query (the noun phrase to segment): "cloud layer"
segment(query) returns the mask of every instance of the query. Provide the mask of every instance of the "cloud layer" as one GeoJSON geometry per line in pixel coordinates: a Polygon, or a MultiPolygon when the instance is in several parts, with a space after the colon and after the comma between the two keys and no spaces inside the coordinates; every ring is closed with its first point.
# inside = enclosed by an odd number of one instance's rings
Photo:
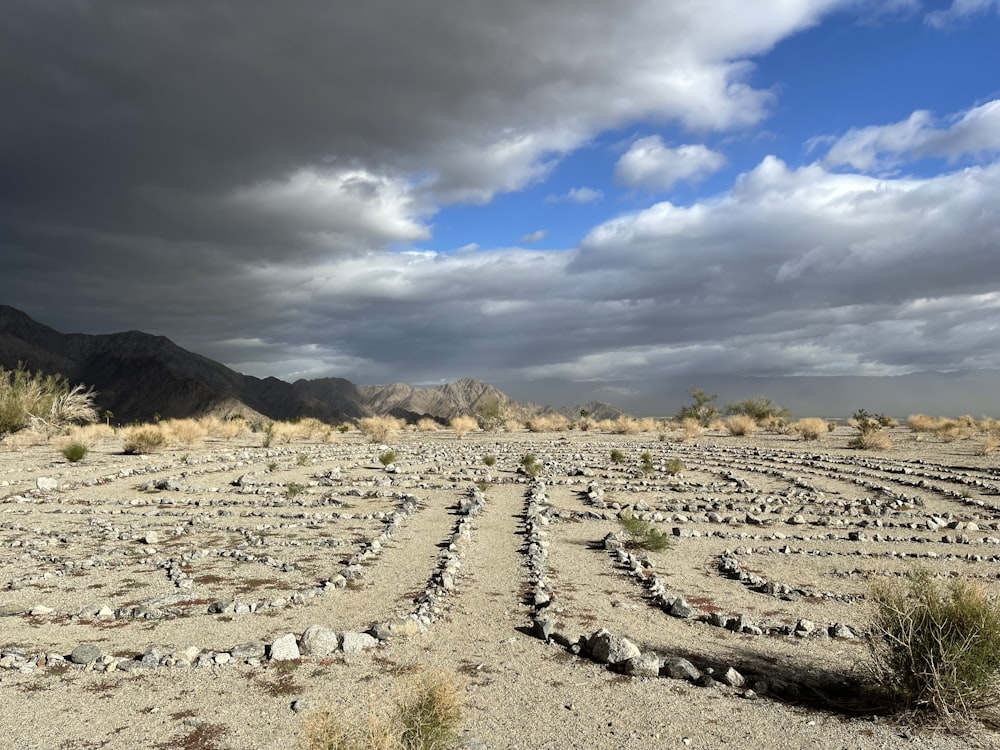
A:
{"type": "MultiPolygon", "coordinates": [[[[792,166],[776,154],[749,165],[714,194],[671,203],[670,189],[699,182],[730,165],[729,141],[762,126],[781,94],[773,82],[754,80],[755,60],[782,41],[845,9],[865,15],[881,5],[853,0],[783,0],[762,11],[741,0],[637,0],[626,9],[599,0],[412,2],[191,3],[16,0],[4,6],[0,90],[6,109],[0,121],[0,298],[63,330],[103,331],[142,327],[253,374],[287,377],[338,375],[365,382],[446,380],[466,376],[503,380],[548,377],[621,380],[682,372],[801,373],[892,373],[924,368],[1000,367],[994,339],[1000,314],[996,196],[1000,194],[1000,107],[995,99],[944,118],[921,106],[896,123],[866,123],[813,142],[813,163],[792,166]],[[438,223],[449,206],[485,206],[538,187],[538,205],[595,216],[571,246],[556,250],[503,247],[477,237],[456,252],[437,244],[438,223]],[[625,140],[600,185],[581,173],[549,186],[553,174],[608,133],[625,140]],[[906,165],[928,158],[944,160],[944,172],[908,177],[906,165]],[[611,176],[634,198],[619,197],[611,176]]],[[[533,216],[510,234],[527,244],[551,238],[553,225],[533,216]]],[[[947,14],[926,16],[936,26],[996,5],[956,1],[947,14]]]]}

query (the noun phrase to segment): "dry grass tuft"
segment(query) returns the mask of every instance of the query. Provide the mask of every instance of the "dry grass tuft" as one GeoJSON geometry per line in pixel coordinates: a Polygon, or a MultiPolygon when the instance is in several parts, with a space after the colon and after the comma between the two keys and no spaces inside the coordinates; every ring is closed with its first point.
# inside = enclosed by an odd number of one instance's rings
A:
{"type": "Polygon", "coordinates": [[[690,442],[703,435],[704,429],[699,421],[692,417],[686,417],[681,422],[681,428],[684,434],[683,438],[685,442],[690,442]]]}
{"type": "Polygon", "coordinates": [[[458,438],[462,438],[464,435],[477,429],[479,425],[478,421],[475,417],[468,415],[461,415],[450,420],[449,425],[450,429],[455,433],[458,438]]]}
{"type": "Polygon", "coordinates": [[[849,447],[862,450],[892,450],[893,446],[891,438],[887,433],[880,431],[871,431],[869,432],[861,432],[850,440],[848,444],[849,447]]]}
{"type": "Polygon", "coordinates": [[[987,434],[984,438],[977,452],[982,456],[994,456],[1000,448],[1000,437],[993,434],[987,434]]]}
{"type": "Polygon", "coordinates": [[[817,440],[829,432],[829,423],[825,420],[821,418],[804,418],[799,420],[792,425],[792,429],[794,433],[799,435],[802,439],[808,441],[817,440]]]}
{"type": "Polygon", "coordinates": [[[189,419],[171,419],[160,423],[160,427],[166,439],[171,445],[190,446],[207,436],[207,429],[201,420],[189,419]]]}
{"type": "Polygon", "coordinates": [[[752,435],[758,431],[758,424],[754,418],[748,415],[742,414],[735,414],[725,419],[725,427],[732,436],[745,436],[752,435]]]}
{"type": "Polygon", "coordinates": [[[560,432],[569,430],[571,426],[570,420],[562,414],[547,414],[532,417],[526,422],[526,426],[529,431],[534,433],[555,432],[560,432]]]}
{"type": "Polygon", "coordinates": [[[97,423],[70,427],[67,433],[67,438],[69,442],[78,442],[92,448],[99,440],[112,439],[116,436],[116,432],[114,428],[102,422],[97,423]]]}
{"type": "Polygon", "coordinates": [[[461,690],[455,675],[439,672],[422,672],[400,689],[393,715],[385,718],[379,711],[375,696],[370,696],[367,716],[364,723],[344,723],[340,712],[328,709],[315,712],[306,719],[303,750],[444,750],[453,746],[458,737],[462,713],[461,690]]]}
{"type": "Polygon", "coordinates": [[[416,429],[421,432],[437,432],[442,429],[441,425],[436,420],[429,418],[422,418],[416,422],[416,429]]]}
{"type": "Polygon", "coordinates": [[[122,433],[123,441],[123,450],[125,454],[142,455],[151,453],[167,445],[167,439],[162,429],[157,425],[146,424],[125,428],[122,433]]]}

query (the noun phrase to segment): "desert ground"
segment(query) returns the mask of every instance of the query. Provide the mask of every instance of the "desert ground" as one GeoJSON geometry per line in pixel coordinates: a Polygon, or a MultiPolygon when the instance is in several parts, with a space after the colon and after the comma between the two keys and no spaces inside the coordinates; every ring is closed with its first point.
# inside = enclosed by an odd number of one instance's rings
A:
{"type": "Polygon", "coordinates": [[[550,433],[404,432],[388,443],[398,454],[389,471],[378,461],[382,448],[353,431],[324,442],[298,439],[264,448],[260,432],[125,456],[119,439],[105,436],[80,462],[69,464],[52,442],[0,453],[0,745],[13,748],[298,748],[312,712],[328,708],[350,723],[387,708],[421,670],[445,670],[459,680],[465,704],[460,744],[469,748],[956,748],[1000,746],[1000,734],[985,726],[966,726],[960,732],[915,728],[878,712],[859,686],[871,580],[894,578],[917,566],[1000,590],[1000,469],[969,440],[947,442],[896,427],[893,451],[848,450],[852,429],[842,426],[814,442],[775,433],[736,437],[713,431],[689,441],[656,434],[550,433]],[[585,640],[601,627],[657,658],[612,665],[596,662],[585,640]],[[617,519],[624,509],[671,536],[669,548],[652,553],[629,546],[617,519]],[[342,635],[309,643],[303,633],[317,625],[342,635]],[[520,469],[527,452],[539,459],[537,478],[520,469]]]}

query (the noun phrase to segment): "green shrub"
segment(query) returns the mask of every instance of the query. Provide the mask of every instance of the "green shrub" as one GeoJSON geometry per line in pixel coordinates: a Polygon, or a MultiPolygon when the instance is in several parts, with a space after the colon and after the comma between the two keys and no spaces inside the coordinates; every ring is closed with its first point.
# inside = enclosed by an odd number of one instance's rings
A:
{"type": "Polygon", "coordinates": [[[299,483],[292,482],[286,485],[285,492],[286,498],[290,499],[294,498],[305,490],[305,486],[299,483]]]}
{"type": "Polygon", "coordinates": [[[935,717],[968,716],[978,710],[1000,702],[1000,604],[978,584],[960,579],[939,583],[925,570],[911,573],[905,585],[893,582],[872,586],[873,616],[868,640],[871,656],[869,671],[876,685],[886,691],[893,705],[900,709],[924,713],[935,717]]]}
{"type": "Polygon", "coordinates": [[[482,457],[482,461],[485,466],[492,468],[496,463],[496,458],[493,454],[488,454],[482,457]]]}
{"type": "Polygon", "coordinates": [[[530,477],[534,478],[540,475],[543,465],[530,453],[526,453],[521,460],[521,465],[525,473],[530,477]]]}
{"type": "Polygon", "coordinates": [[[719,416],[720,412],[715,403],[717,395],[710,395],[698,388],[693,387],[688,390],[694,400],[693,404],[681,408],[675,417],[679,422],[688,419],[692,419],[702,426],[706,426],[719,416]]]}
{"type": "Polygon", "coordinates": [[[381,453],[378,458],[380,462],[383,466],[388,466],[396,462],[397,454],[394,450],[390,449],[381,453]]]}
{"type": "Polygon", "coordinates": [[[88,451],[87,446],[79,442],[71,442],[62,448],[62,454],[69,462],[74,463],[81,461],[86,455],[88,451]]]}
{"type": "Polygon", "coordinates": [[[625,457],[622,451],[617,449],[613,449],[610,454],[610,459],[612,463],[616,464],[620,464],[624,461],[625,457]]]}
{"type": "Polygon", "coordinates": [[[619,523],[629,536],[635,546],[653,552],[658,552],[668,549],[670,545],[670,537],[667,533],[657,530],[648,522],[634,516],[619,517],[619,523]]]}
{"type": "Polygon", "coordinates": [[[640,457],[641,461],[641,471],[646,474],[652,473],[654,469],[651,452],[643,452],[640,457]]]}
{"type": "Polygon", "coordinates": [[[663,466],[663,471],[670,476],[674,476],[685,470],[685,466],[681,460],[681,459],[675,457],[666,461],[663,466]]]}

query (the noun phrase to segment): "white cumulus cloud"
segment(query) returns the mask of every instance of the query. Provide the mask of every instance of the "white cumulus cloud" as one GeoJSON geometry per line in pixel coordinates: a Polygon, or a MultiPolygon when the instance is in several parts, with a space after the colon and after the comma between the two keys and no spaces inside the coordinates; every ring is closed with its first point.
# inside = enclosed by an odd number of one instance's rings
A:
{"type": "Polygon", "coordinates": [[[666,147],[659,136],[648,136],[635,141],[626,153],[622,155],[616,165],[615,180],[621,184],[653,190],[668,190],[679,181],[702,178],[720,169],[725,163],[725,157],[701,144],[684,145],[674,148],[666,147]]]}

